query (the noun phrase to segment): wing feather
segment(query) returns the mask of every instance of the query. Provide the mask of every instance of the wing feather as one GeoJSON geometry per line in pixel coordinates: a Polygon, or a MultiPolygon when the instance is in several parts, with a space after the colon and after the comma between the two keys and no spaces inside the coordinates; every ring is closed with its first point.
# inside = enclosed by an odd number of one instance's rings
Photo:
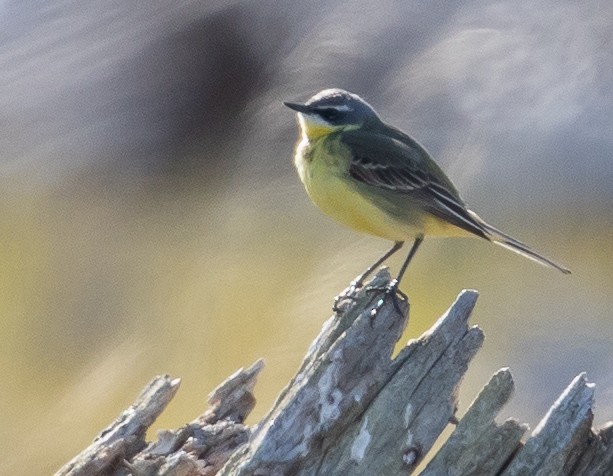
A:
{"type": "MultiPolygon", "coordinates": [[[[397,146],[397,140],[388,139],[378,152],[375,144],[371,143],[366,147],[360,147],[360,143],[350,143],[351,157],[349,168],[349,175],[354,179],[365,184],[401,194],[410,195],[421,202],[425,210],[431,214],[479,236],[488,239],[488,235],[481,222],[471,214],[453,186],[431,159],[425,150],[415,143],[405,144],[415,148],[397,146]],[[418,166],[425,161],[432,164],[436,167],[431,171],[418,166]]],[[[379,136],[373,138],[380,142],[386,139],[379,136]]]]}

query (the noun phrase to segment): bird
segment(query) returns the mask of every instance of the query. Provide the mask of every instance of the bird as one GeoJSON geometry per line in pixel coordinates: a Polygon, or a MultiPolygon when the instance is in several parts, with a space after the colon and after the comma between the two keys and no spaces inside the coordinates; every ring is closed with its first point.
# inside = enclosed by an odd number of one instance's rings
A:
{"type": "Polygon", "coordinates": [[[556,269],[565,274],[572,273],[569,269],[544,256],[523,243],[489,224],[468,208],[455,186],[422,145],[401,130],[384,122],[372,106],[358,95],[341,89],[334,88],[320,91],[304,103],[284,102],[285,106],[296,112],[299,131],[299,137],[294,150],[294,165],[310,199],[327,215],[354,230],[393,241],[392,247],[352,282],[350,289],[356,290],[362,286],[365,279],[408,241],[412,240],[412,245],[397,275],[386,287],[387,294],[406,296],[397,288],[425,236],[454,237],[477,237],[494,243],[548,267],[556,269]]]}

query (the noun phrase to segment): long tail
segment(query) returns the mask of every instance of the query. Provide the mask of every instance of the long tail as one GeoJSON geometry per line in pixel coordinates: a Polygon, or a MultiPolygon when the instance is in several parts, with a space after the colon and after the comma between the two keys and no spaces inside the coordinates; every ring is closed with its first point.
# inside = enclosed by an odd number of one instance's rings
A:
{"type": "Polygon", "coordinates": [[[523,243],[497,229],[487,223],[471,210],[467,210],[473,219],[478,222],[480,226],[484,231],[488,239],[500,246],[510,250],[540,264],[554,268],[565,274],[571,274],[571,270],[555,262],[532,249],[523,243]]]}

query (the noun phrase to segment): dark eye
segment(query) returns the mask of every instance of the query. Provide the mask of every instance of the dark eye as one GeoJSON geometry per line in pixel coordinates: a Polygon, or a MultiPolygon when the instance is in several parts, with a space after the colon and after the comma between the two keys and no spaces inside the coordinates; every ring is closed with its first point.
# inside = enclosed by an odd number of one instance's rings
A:
{"type": "Polygon", "coordinates": [[[339,120],[342,116],[342,114],[337,110],[333,108],[326,108],[328,109],[323,109],[319,111],[319,115],[325,120],[329,122],[335,122],[339,120]]]}

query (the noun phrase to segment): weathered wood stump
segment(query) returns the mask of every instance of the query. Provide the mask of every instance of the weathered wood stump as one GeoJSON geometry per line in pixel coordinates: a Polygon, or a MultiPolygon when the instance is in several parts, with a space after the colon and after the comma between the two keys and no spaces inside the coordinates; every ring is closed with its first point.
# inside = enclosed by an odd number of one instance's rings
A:
{"type": "MultiPolygon", "coordinates": [[[[613,475],[613,421],[598,429],[592,428],[594,388],[583,373],[574,379],[525,442],[520,441],[529,427],[511,419],[497,425],[495,417],[515,390],[509,369],[502,369],[493,376],[458,422],[456,415],[457,390],[470,361],[483,344],[483,332],[477,327],[468,327],[468,319],[477,299],[477,292],[464,290],[436,324],[418,339],[411,341],[392,359],[393,350],[406,325],[408,312],[401,316],[389,295],[375,316],[373,309],[384,295],[381,290],[389,281],[389,274],[384,269],[352,299],[341,302],[342,311],[328,320],[308,351],[297,374],[284,389],[267,415],[251,429],[242,423],[255,404],[252,391],[263,364],[260,360],[247,369],[238,371],[211,394],[209,410],[179,430],[159,432],[158,441],[147,443],[144,434],[178,390],[179,380],[164,376],[155,378],[132,405],[84,451],[58,471],[57,475],[182,475],[402,475],[412,473],[424,459],[440,434],[449,424],[457,426],[442,447],[433,455],[421,475],[613,475]]],[[[400,302],[400,307],[407,311],[408,305],[400,302]]]]}

